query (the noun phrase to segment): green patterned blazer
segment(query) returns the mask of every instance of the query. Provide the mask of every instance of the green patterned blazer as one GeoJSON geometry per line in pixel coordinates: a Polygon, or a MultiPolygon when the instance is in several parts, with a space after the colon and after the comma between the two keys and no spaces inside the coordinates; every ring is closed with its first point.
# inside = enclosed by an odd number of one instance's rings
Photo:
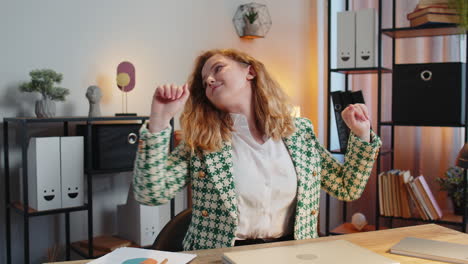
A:
{"type": "MultiPolygon", "coordinates": [[[[210,152],[192,153],[183,141],[170,153],[168,152],[171,129],[169,127],[159,133],[150,133],[145,123],[140,130],[140,144],[135,163],[133,183],[136,200],[145,205],[158,205],[168,202],[191,181],[193,208],[191,222],[183,242],[184,250],[191,250],[230,247],[234,245],[238,219],[236,194],[233,179],[232,148],[230,142],[226,142],[220,151],[210,152]]],[[[297,200],[294,229],[294,239],[316,238],[320,191],[321,188],[341,200],[348,201],[357,199],[361,196],[372,170],[381,142],[378,136],[371,131],[371,143],[363,141],[351,133],[344,164],[340,163],[320,144],[313,131],[312,123],[306,118],[297,118],[295,122],[296,130],[293,134],[283,139],[293,161],[298,177],[297,200]]]]}

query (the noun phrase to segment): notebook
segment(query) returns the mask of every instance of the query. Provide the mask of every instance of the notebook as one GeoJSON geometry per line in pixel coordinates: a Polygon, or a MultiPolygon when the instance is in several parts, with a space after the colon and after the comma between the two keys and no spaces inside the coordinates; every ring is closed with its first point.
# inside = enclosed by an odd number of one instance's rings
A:
{"type": "Polygon", "coordinates": [[[336,264],[340,263],[353,264],[399,264],[399,262],[389,259],[371,251],[358,246],[350,242],[343,240],[334,240],[336,241],[319,242],[315,242],[304,244],[288,246],[268,248],[241,251],[227,252],[223,254],[223,264],[236,264],[257,263],[280,264],[336,264]]]}
{"type": "Polygon", "coordinates": [[[390,249],[390,253],[421,258],[452,263],[468,263],[468,245],[465,245],[447,242],[438,241],[411,237],[406,237],[399,242],[390,249]]]}

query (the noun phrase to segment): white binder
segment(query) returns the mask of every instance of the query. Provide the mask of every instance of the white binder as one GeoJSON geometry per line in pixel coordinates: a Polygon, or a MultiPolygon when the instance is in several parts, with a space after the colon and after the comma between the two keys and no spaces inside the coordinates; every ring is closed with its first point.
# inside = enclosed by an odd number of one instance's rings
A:
{"type": "Polygon", "coordinates": [[[80,206],[84,205],[84,142],[83,137],[79,136],[60,137],[61,170],[62,206],[63,208],[80,206]]]}
{"type": "Polygon", "coordinates": [[[62,202],[61,202],[60,169],[60,142],[59,137],[32,137],[29,142],[29,147],[27,152],[28,158],[28,197],[29,207],[33,208],[39,211],[57,209],[61,208],[62,202]]]}
{"type": "Polygon", "coordinates": [[[356,11],[356,68],[360,68],[377,67],[376,45],[377,39],[377,32],[376,19],[377,15],[375,9],[371,8],[372,9],[364,9],[356,11]]]}
{"type": "Polygon", "coordinates": [[[338,12],[337,17],[337,68],[355,68],[355,24],[356,16],[355,12],[351,11],[346,11],[344,12],[338,12]]]}

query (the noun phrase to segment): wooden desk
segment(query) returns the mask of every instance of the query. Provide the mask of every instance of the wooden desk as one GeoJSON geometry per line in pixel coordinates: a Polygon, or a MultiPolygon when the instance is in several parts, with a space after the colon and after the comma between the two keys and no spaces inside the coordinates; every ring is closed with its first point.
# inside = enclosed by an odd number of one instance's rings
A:
{"type": "MultiPolygon", "coordinates": [[[[403,264],[438,263],[442,263],[434,261],[396,255],[388,253],[389,248],[405,237],[409,236],[464,244],[468,244],[468,234],[463,233],[434,224],[422,225],[367,232],[346,235],[323,237],[315,239],[295,241],[290,241],[239,247],[193,251],[187,252],[197,254],[197,257],[189,264],[218,264],[222,263],[221,259],[223,252],[237,251],[241,250],[262,248],[300,244],[314,242],[328,241],[341,239],[349,241],[355,244],[368,249],[386,257],[398,261],[403,264]]],[[[87,263],[86,259],[81,261],[57,262],[55,264],[82,264],[87,263]]]]}

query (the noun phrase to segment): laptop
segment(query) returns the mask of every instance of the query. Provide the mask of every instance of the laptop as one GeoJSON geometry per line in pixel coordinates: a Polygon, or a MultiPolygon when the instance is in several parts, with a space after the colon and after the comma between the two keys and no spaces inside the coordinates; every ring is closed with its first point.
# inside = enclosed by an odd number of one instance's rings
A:
{"type": "Polygon", "coordinates": [[[421,258],[452,263],[468,263],[468,245],[465,245],[447,242],[424,239],[411,237],[406,237],[399,242],[390,249],[390,253],[421,258]]]}
{"type": "Polygon", "coordinates": [[[257,263],[280,264],[337,264],[341,263],[352,264],[399,264],[399,262],[389,259],[371,251],[344,240],[334,240],[336,241],[319,242],[315,242],[304,244],[288,246],[258,249],[241,251],[227,252],[223,254],[223,264],[238,264],[257,263]]]}

